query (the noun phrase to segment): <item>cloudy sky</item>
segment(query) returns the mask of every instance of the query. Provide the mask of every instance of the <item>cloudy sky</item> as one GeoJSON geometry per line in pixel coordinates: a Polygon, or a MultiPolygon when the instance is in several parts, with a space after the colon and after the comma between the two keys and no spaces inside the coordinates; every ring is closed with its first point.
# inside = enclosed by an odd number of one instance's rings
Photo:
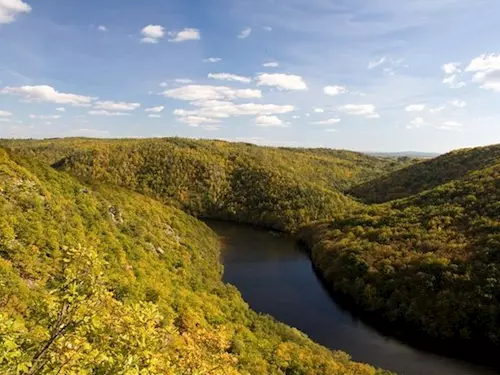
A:
{"type": "Polygon", "coordinates": [[[456,148],[500,142],[500,29],[498,25],[500,0],[297,0],[0,0],[0,137],[44,137],[67,136],[109,137],[146,137],[179,136],[222,139],[276,145],[333,147],[367,151],[394,151],[411,150],[441,152],[456,148]]]}

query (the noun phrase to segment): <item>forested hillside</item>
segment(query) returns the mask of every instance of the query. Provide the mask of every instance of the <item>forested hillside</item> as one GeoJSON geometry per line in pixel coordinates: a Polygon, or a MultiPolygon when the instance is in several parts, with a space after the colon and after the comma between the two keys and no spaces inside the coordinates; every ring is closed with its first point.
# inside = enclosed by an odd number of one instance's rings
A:
{"type": "MultiPolygon", "coordinates": [[[[412,166],[385,179],[384,183],[400,181],[401,193],[410,197],[381,205],[366,206],[351,213],[341,213],[331,220],[316,224],[303,230],[299,236],[311,246],[313,261],[320,269],[332,289],[348,297],[366,311],[372,312],[392,323],[399,323],[410,332],[422,332],[431,337],[461,343],[477,349],[498,347],[500,343],[500,214],[500,163],[494,161],[500,147],[492,147],[458,151],[425,163],[412,166]],[[437,185],[435,181],[451,181],[411,197],[414,189],[423,190],[430,185],[437,185]],[[417,184],[409,186],[410,191],[404,190],[412,179],[417,184]],[[419,170],[425,172],[421,180],[417,180],[419,170]]],[[[375,182],[373,192],[383,188],[375,182]]]]}
{"type": "Polygon", "coordinates": [[[179,210],[132,192],[113,187],[83,184],[32,159],[17,156],[0,148],[0,359],[0,373],[5,374],[193,374],[382,374],[369,366],[350,362],[345,354],[332,352],[315,344],[297,331],[251,311],[234,288],[222,283],[218,240],[208,227],[179,210]]]}
{"type": "Polygon", "coordinates": [[[301,225],[316,220],[329,218],[336,212],[349,210],[359,205],[341,192],[352,186],[412,163],[410,159],[382,158],[371,157],[359,153],[321,149],[313,150],[260,147],[248,144],[236,144],[220,141],[202,141],[173,138],[172,139],[108,140],[69,139],[59,140],[3,142],[8,146],[30,156],[35,156],[86,181],[99,181],[117,185],[148,195],[163,202],[175,205],[187,212],[199,217],[209,217],[261,225],[279,230],[294,231],[301,225]]]}
{"type": "Polygon", "coordinates": [[[491,146],[457,150],[433,159],[414,164],[407,168],[402,169],[367,182],[354,187],[348,192],[367,203],[382,203],[392,200],[404,198],[424,191],[453,180],[458,179],[473,171],[482,169],[486,167],[500,162],[500,145],[495,145],[491,146]]]}

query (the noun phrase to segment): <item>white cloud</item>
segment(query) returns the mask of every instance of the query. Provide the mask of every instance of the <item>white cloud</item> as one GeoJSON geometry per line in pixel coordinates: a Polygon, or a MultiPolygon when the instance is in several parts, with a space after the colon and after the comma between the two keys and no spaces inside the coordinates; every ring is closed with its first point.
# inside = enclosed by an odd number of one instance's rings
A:
{"type": "Polygon", "coordinates": [[[466,102],[461,100],[456,99],[448,103],[454,106],[459,108],[463,108],[466,107],[467,103],[466,102]]]}
{"type": "Polygon", "coordinates": [[[449,76],[448,76],[443,79],[442,83],[447,85],[451,88],[458,89],[466,86],[466,83],[462,81],[458,81],[458,77],[457,74],[453,74],[449,76]]]}
{"type": "Polygon", "coordinates": [[[163,26],[159,25],[152,25],[150,24],[142,29],[141,32],[143,38],[141,39],[141,43],[157,44],[165,35],[165,29],[163,26]]]}
{"type": "Polygon", "coordinates": [[[98,101],[97,103],[96,101],[95,109],[101,109],[107,111],[132,111],[140,107],[140,104],[138,103],[115,102],[111,101],[98,101]]]}
{"type": "Polygon", "coordinates": [[[164,110],[164,106],[155,106],[157,107],[146,108],[145,111],[146,112],[159,113],[163,111],[164,110]]]}
{"type": "Polygon", "coordinates": [[[30,5],[21,0],[0,0],[0,24],[8,24],[14,22],[17,16],[22,13],[29,13],[32,9],[30,5]]]}
{"type": "Polygon", "coordinates": [[[300,119],[300,116],[296,115],[292,116],[293,119],[300,119]]]}
{"type": "Polygon", "coordinates": [[[330,125],[337,124],[341,122],[341,119],[335,118],[331,118],[326,120],[315,122],[314,123],[314,124],[323,125],[330,125]]]}
{"type": "Polygon", "coordinates": [[[338,129],[330,128],[329,129],[325,129],[326,132],[336,132],[337,130],[338,129]]]}
{"type": "Polygon", "coordinates": [[[53,87],[45,85],[38,86],[6,87],[0,91],[0,93],[5,94],[23,95],[28,101],[40,101],[61,104],[67,104],[77,106],[87,106],[92,102],[93,98],[91,97],[67,93],[61,93],[55,90],[53,87]]]}
{"type": "Polygon", "coordinates": [[[244,39],[249,37],[252,31],[252,29],[250,28],[244,28],[246,29],[242,30],[238,36],[239,39],[244,39]]]}
{"type": "Polygon", "coordinates": [[[255,122],[257,126],[262,127],[285,127],[287,126],[282,120],[275,116],[269,116],[261,115],[256,118],[255,122]]]}
{"type": "Polygon", "coordinates": [[[173,33],[173,38],[169,39],[169,42],[179,42],[196,40],[200,40],[201,36],[199,30],[194,28],[186,28],[181,31],[177,33],[173,33]]]}
{"type": "Polygon", "coordinates": [[[222,59],[217,57],[212,57],[204,59],[203,58],[203,62],[208,63],[214,63],[222,61],[222,59]]]}
{"type": "Polygon", "coordinates": [[[323,90],[325,94],[330,96],[334,96],[346,93],[348,92],[346,88],[342,86],[325,86],[323,90]]]}
{"type": "Polygon", "coordinates": [[[201,107],[193,110],[179,109],[174,110],[174,115],[182,117],[191,116],[197,116],[209,118],[228,118],[232,116],[249,116],[253,115],[258,116],[265,116],[288,113],[294,111],[295,107],[291,105],[260,104],[254,103],[235,104],[230,102],[209,101],[196,103],[201,107]]]}
{"type": "Polygon", "coordinates": [[[408,112],[421,112],[425,110],[426,106],[425,104],[413,104],[405,107],[405,111],[408,112]]]}
{"type": "Polygon", "coordinates": [[[279,63],[277,62],[266,62],[268,63],[263,63],[262,66],[265,67],[269,67],[274,68],[279,67],[279,63]]]}
{"type": "Polygon", "coordinates": [[[102,25],[100,25],[99,27],[98,25],[98,30],[102,32],[106,32],[108,30],[106,26],[102,25]]]}
{"type": "Polygon", "coordinates": [[[468,67],[467,66],[466,71],[471,72],[475,72],[473,79],[474,82],[479,83],[481,88],[490,90],[500,92],[500,54],[490,54],[488,55],[484,54],[472,60],[468,67]]]}
{"type": "Polygon", "coordinates": [[[273,30],[272,27],[268,26],[264,26],[263,28],[265,31],[269,31],[269,32],[273,30]]]}
{"type": "Polygon", "coordinates": [[[462,64],[454,62],[450,62],[451,63],[444,64],[442,67],[442,69],[446,75],[451,75],[462,72],[461,71],[460,66],[462,64]]]}
{"type": "Polygon", "coordinates": [[[218,80],[233,81],[244,83],[249,83],[251,82],[251,78],[246,77],[228,73],[208,73],[208,78],[214,79],[218,80]]]}
{"type": "Polygon", "coordinates": [[[161,115],[155,114],[149,114],[148,117],[151,118],[161,118],[161,115]]]}
{"type": "Polygon", "coordinates": [[[163,95],[171,98],[188,101],[195,101],[218,100],[227,99],[231,100],[236,99],[240,99],[261,98],[263,93],[259,90],[251,89],[244,89],[238,90],[223,86],[199,85],[189,85],[164,91],[163,95]]]}
{"type": "Polygon", "coordinates": [[[440,106],[433,108],[429,109],[429,112],[432,113],[437,113],[442,112],[445,108],[445,106],[440,106]]]}
{"type": "Polygon", "coordinates": [[[127,116],[131,115],[129,113],[117,112],[111,112],[104,110],[92,110],[88,112],[90,115],[97,116],[127,116]]]}
{"type": "Polygon", "coordinates": [[[340,107],[339,106],[339,111],[350,115],[363,116],[367,118],[378,118],[380,117],[378,113],[376,112],[376,108],[374,105],[370,104],[348,104],[340,107]]]}
{"type": "Polygon", "coordinates": [[[179,79],[178,79],[173,80],[177,83],[184,84],[189,84],[194,82],[190,79],[185,78],[181,78],[179,79]]]}
{"type": "Polygon", "coordinates": [[[9,117],[13,115],[11,112],[7,111],[0,110],[0,117],[9,117]]]}
{"type": "Polygon", "coordinates": [[[200,116],[184,116],[186,117],[182,117],[178,118],[178,120],[190,126],[196,127],[202,124],[215,124],[220,123],[220,120],[215,119],[211,118],[208,118],[200,116]]]}
{"type": "Polygon", "coordinates": [[[424,119],[419,117],[414,119],[405,127],[408,129],[416,129],[421,128],[421,127],[426,125],[426,123],[424,119]]]}
{"type": "Polygon", "coordinates": [[[57,110],[56,111],[62,112],[66,112],[66,109],[63,107],[59,107],[55,109],[57,110]]]}
{"type": "Polygon", "coordinates": [[[307,90],[307,86],[305,82],[301,76],[277,73],[275,74],[262,73],[257,76],[257,86],[267,86],[276,87],[281,90],[307,90]]]}
{"type": "Polygon", "coordinates": [[[376,60],[370,61],[367,67],[369,69],[373,69],[385,63],[387,59],[387,57],[382,57],[376,60]]]}
{"type": "Polygon", "coordinates": [[[437,127],[437,129],[444,130],[460,130],[460,129],[462,126],[462,124],[456,121],[446,121],[441,125],[437,127]]]}
{"type": "Polygon", "coordinates": [[[313,112],[318,113],[324,113],[324,109],[320,108],[315,108],[314,107],[313,112]]]}
{"type": "Polygon", "coordinates": [[[52,119],[58,119],[62,116],[60,115],[38,115],[30,114],[29,117],[31,119],[43,119],[47,120],[52,119]]]}

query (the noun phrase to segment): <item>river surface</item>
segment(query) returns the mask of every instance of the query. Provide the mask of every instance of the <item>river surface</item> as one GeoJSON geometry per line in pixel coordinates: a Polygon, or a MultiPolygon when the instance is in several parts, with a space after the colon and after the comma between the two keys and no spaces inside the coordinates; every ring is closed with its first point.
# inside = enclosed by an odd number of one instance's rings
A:
{"type": "Polygon", "coordinates": [[[367,363],[396,372],[401,375],[491,375],[497,372],[476,365],[413,348],[396,339],[385,336],[338,306],[316,277],[307,254],[290,238],[274,234],[266,230],[227,222],[208,221],[207,223],[221,238],[223,245],[224,280],[237,287],[248,304],[256,311],[269,314],[281,321],[302,331],[315,341],[331,349],[344,351],[350,354],[355,361],[367,363]]]}

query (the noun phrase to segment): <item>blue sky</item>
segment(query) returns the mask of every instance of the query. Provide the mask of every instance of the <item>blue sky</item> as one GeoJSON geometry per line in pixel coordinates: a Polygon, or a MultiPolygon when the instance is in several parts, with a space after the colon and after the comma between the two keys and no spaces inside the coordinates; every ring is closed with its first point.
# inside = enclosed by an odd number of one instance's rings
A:
{"type": "Polygon", "coordinates": [[[41,137],[78,136],[101,137],[146,137],[179,136],[222,139],[276,145],[341,148],[366,151],[393,151],[412,150],[442,152],[457,148],[500,142],[500,30],[498,26],[499,0],[259,0],[143,0],[0,0],[0,137],[41,137]]]}

